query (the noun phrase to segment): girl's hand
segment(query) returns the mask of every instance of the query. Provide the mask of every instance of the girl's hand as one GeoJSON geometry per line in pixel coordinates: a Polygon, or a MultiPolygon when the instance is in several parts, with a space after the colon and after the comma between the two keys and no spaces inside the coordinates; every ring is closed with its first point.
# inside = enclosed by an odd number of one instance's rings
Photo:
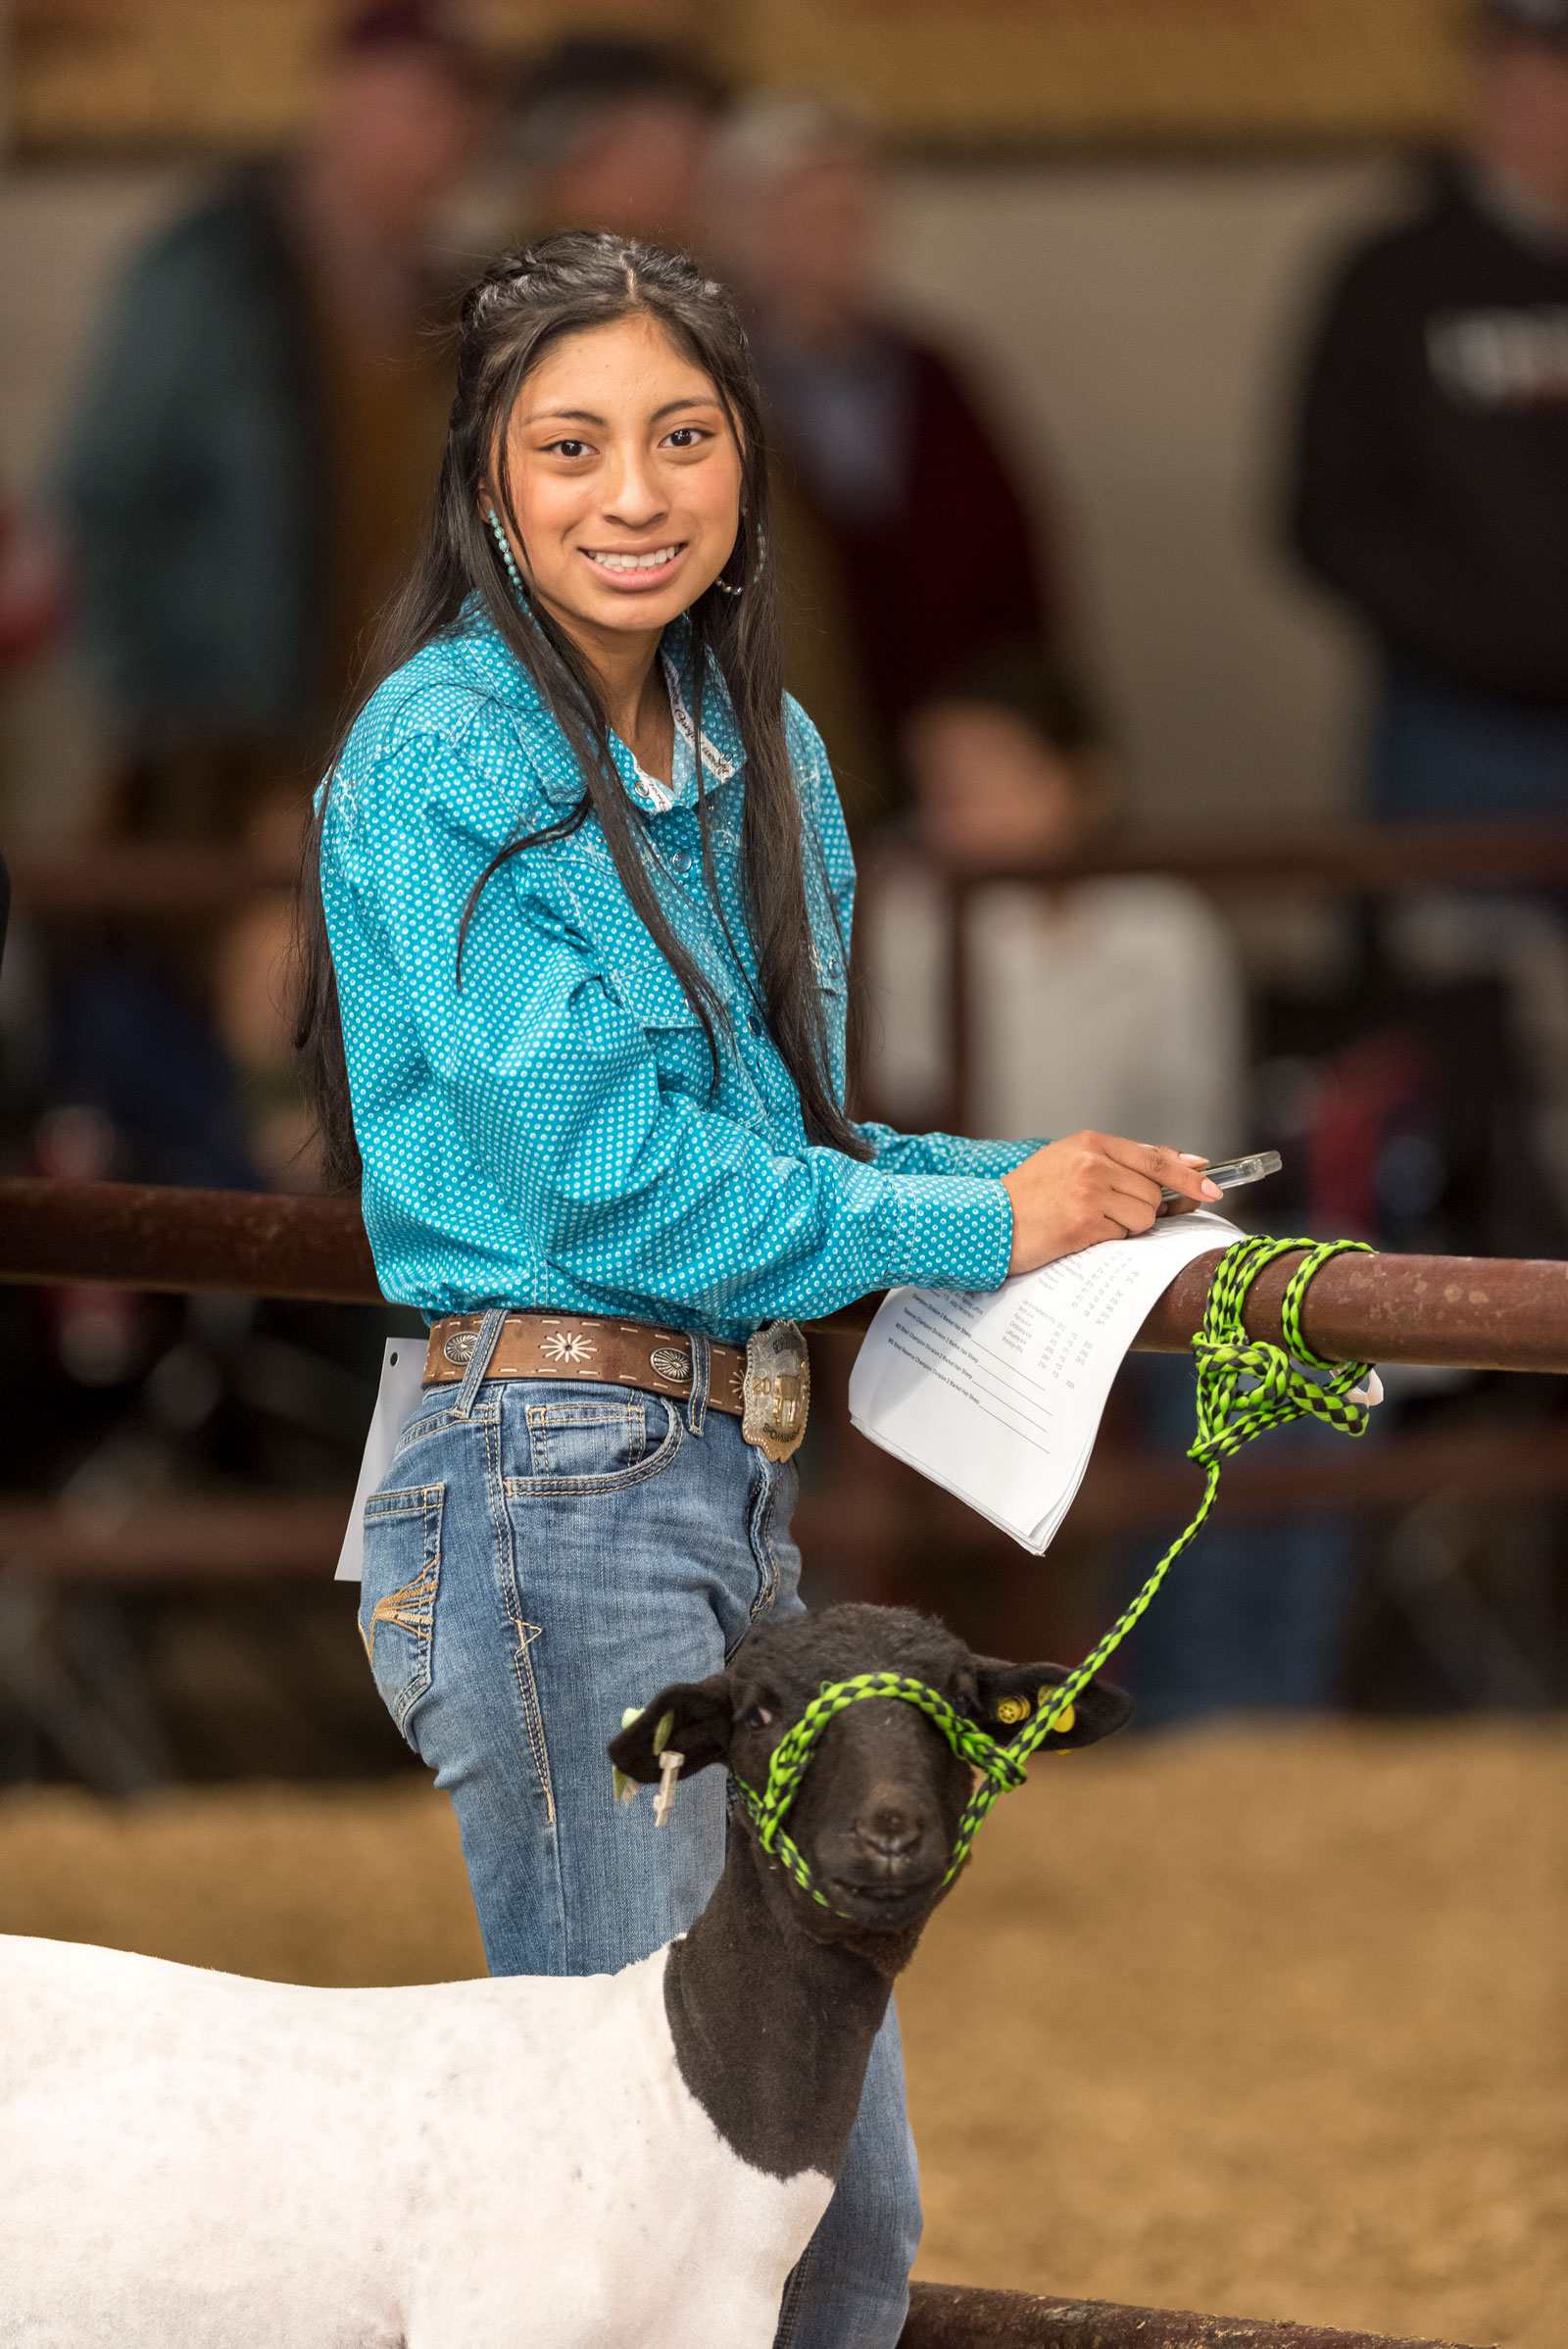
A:
{"type": "Polygon", "coordinates": [[[1025,1272],[1102,1241],[1122,1239],[1148,1230],[1159,1214],[1162,1187],[1174,1187],[1195,1204],[1220,1199],[1220,1189],[1202,1176],[1203,1158],[1086,1130],[1045,1147],[1003,1179],[1012,1204],[1013,1239],[1008,1271],[1025,1272]]]}

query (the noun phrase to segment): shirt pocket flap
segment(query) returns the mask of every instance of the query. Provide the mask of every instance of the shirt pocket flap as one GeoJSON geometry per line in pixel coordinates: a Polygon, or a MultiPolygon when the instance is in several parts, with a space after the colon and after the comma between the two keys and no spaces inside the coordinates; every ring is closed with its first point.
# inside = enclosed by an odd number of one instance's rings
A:
{"type": "Polygon", "coordinates": [[[643,1029],[664,1031],[701,1027],[699,1015],[670,967],[650,942],[646,953],[619,945],[602,964],[606,983],[625,1010],[643,1029]]]}

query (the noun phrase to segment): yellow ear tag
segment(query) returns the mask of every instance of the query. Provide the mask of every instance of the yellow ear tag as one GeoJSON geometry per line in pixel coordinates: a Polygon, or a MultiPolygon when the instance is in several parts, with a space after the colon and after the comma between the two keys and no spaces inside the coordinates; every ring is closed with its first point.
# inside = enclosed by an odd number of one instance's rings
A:
{"type": "MultiPolygon", "coordinates": [[[[1052,1725],[1053,1734],[1063,1735],[1070,1733],[1075,1724],[1076,1714],[1074,1705],[1070,1702],[1052,1725]]],[[[1054,1692],[1048,1687],[1039,1691],[1040,1700],[1043,1705],[1054,1692]]]]}
{"type": "Polygon", "coordinates": [[[674,1715],[672,1710],[664,1713],[661,1718],[655,1729],[652,1745],[653,1754],[657,1757],[662,1755],[668,1743],[674,1729],[674,1715]]]}
{"type": "Polygon", "coordinates": [[[1029,1699],[1020,1695],[1009,1695],[1000,1700],[996,1709],[997,1720],[1002,1724],[1010,1726],[1028,1718],[1032,1709],[1029,1699]]]}

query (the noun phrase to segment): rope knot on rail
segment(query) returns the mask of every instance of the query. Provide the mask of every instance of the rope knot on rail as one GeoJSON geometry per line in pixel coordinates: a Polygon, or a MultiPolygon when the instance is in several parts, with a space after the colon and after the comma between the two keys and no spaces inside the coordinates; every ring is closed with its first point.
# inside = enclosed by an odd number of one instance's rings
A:
{"type": "Polygon", "coordinates": [[[1027,1760],[1054,1735],[1061,1739],[1071,1729],[1076,1698],[1143,1616],[1174,1562],[1196,1540],[1216,1497],[1221,1464],[1254,1437],[1298,1419],[1312,1417],[1353,1437],[1365,1433],[1370,1406],[1352,1396],[1370,1378],[1368,1363],[1332,1363],[1310,1349],[1301,1331],[1301,1310],[1309,1284],[1321,1266],[1342,1252],[1370,1250],[1359,1241],[1321,1243],[1254,1237],[1235,1242],[1215,1267],[1201,1328],[1191,1341],[1198,1363],[1198,1434],[1187,1455],[1205,1470],[1205,1489],[1197,1510],[1127,1608],[1087,1657],[1055,1688],[1041,1690],[1035,1716],[1005,1744],[962,1714],[935,1687],[893,1672],[868,1673],[824,1686],[772,1750],[765,1786],[759,1789],[736,1778],[735,1794],[762,1845],[820,1905],[832,1907],[784,1825],[815,1747],[832,1721],[850,1705],[869,1698],[891,1698],[914,1704],[981,1776],[958,1826],[944,1885],[951,1884],[967,1861],[973,1837],[1000,1794],[1025,1784],[1027,1760]],[[1249,1337],[1244,1317],[1248,1293],[1264,1267],[1298,1249],[1304,1252],[1288,1285],[1281,1310],[1284,1346],[1249,1337]]]}
{"type": "MultiPolygon", "coordinates": [[[[1341,1252],[1372,1252],[1363,1242],[1321,1243],[1254,1237],[1234,1244],[1213,1272],[1203,1324],[1191,1343],[1198,1362],[1198,1435],[1187,1455],[1210,1472],[1254,1437],[1302,1417],[1313,1417],[1350,1436],[1362,1435],[1368,1422],[1369,1406],[1352,1397],[1370,1374],[1367,1363],[1333,1363],[1316,1354],[1303,1338],[1300,1318],[1308,1286],[1322,1265],[1341,1252]],[[1284,1346],[1249,1338],[1244,1322],[1245,1300],[1253,1281],[1266,1265],[1298,1248],[1305,1252],[1290,1279],[1280,1309],[1284,1346]]],[[[1209,1493],[1191,1532],[1201,1523],[1209,1493]]]]}

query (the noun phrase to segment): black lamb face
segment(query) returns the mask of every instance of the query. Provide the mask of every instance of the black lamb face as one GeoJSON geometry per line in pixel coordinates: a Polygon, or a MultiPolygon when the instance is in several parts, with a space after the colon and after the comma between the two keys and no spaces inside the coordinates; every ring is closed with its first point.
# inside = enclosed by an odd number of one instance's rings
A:
{"type": "MultiPolygon", "coordinates": [[[[1051,1662],[1011,1663],[976,1655],[936,1621],[906,1610],[849,1603],[757,1632],[744,1642],[727,1670],[704,1682],[666,1687],[610,1746],[612,1761],[631,1778],[650,1784],[661,1775],[653,1743],[661,1721],[670,1720],[664,1743],[683,1753],[682,1775],[721,1761],[755,1790],[765,1786],[773,1748],[824,1687],[883,1670],[920,1681],[943,1693],[958,1714],[1004,1744],[1018,1734],[1046,1694],[1067,1676],[1051,1662]]],[[[802,1924],[819,1939],[885,1933],[908,1944],[944,1892],[961,1817],[975,1786],[975,1771],[918,1706],[892,1696],[858,1699],[839,1710],[817,1739],[784,1825],[823,1899],[774,1870],[802,1924]]],[[[1051,1735],[1043,1751],[1087,1744],[1122,1726],[1132,1709],[1124,1692],[1096,1680],[1078,1695],[1071,1728],[1051,1735]]]]}

